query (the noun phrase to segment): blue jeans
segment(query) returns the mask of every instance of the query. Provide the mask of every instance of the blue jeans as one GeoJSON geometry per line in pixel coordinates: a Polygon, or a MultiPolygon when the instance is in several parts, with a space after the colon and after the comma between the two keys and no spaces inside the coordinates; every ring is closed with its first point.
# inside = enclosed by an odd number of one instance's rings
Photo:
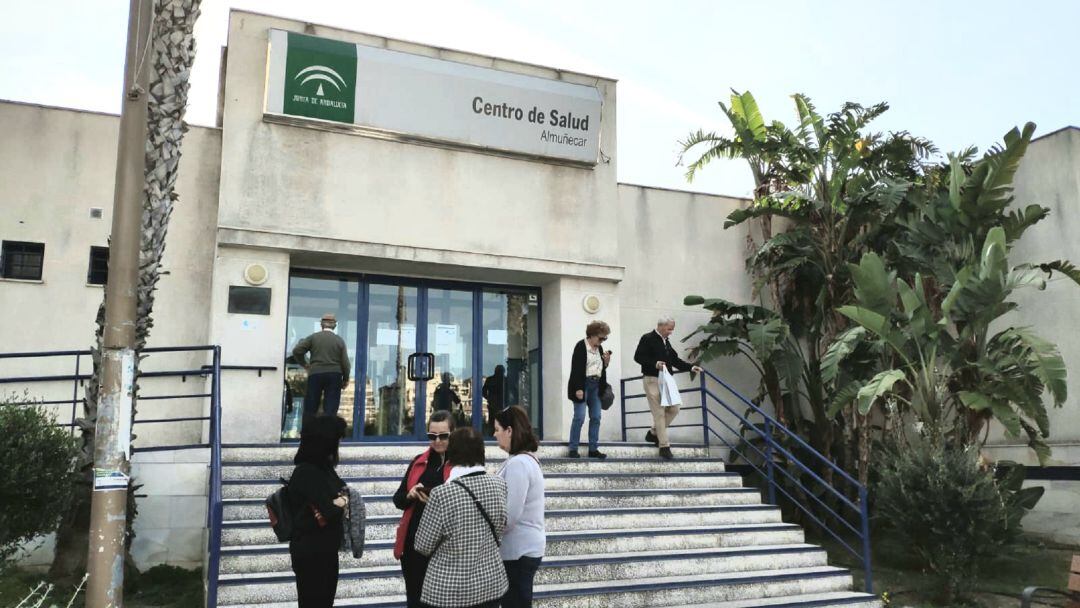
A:
{"type": "Polygon", "coordinates": [[[586,403],[588,407],[589,421],[588,442],[590,451],[597,451],[602,411],[599,389],[599,380],[587,378],[585,384],[584,401],[573,401],[574,410],[569,439],[569,448],[572,452],[579,448],[581,428],[584,422],[586,411],[586,403]]]}
{"type": "Polygon", "coordinates": [[[509,586],[507,593],[502,597],[501,604],[502,608],[531,608],[532,604],[535,575],[541,563],[542,557],[533,557],[523,556],[518,559],[503,562],[506,570],[509,586]]]}

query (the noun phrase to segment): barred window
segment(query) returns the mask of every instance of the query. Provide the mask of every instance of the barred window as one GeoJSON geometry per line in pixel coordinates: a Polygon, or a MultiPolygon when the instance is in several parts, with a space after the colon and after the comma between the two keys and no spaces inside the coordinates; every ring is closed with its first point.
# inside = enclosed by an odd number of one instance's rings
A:
{"type": "Polygon", "coordinates": [[[108,273],[109,249],[105,247],[92,246],[90,249],[89,264],[87,278],[87,283],[94,285],[103,285],[107,283],[108,273]]]}
{"type": "Polygon", "coordinates": [[[41,280],[44,254],[44,243],[13,241],[3,240],[0,252],[0,269],[2,269],[2,278],[30,280],[41,280]]]}

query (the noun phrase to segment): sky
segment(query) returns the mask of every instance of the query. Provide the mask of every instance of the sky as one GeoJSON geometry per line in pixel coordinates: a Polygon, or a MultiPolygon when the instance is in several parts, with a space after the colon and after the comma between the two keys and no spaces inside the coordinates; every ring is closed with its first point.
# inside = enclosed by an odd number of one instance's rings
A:
{"type": "MultiPolygon", "coordinates": [[[[866,0],[642,1],[485,0],[385,2],[353,0],[204,0],[196,32],[197,48],[187,120],[196,125],[213,125],[220,50],[226,43],[228,10],[237,8],[617,79],[617,163],[620,182],[746,197],[753,186],[747,167],[739,160],[715,161],[690,184],[678,162],[679,140],[698,128],[725,132],[726,120],[717,104],[735,89],[752,91],[767,119],[795,123],[792,93],[808,94],[822,113],[836,110],[847,100],[867,105],[886,100],[892,109],[874,124],[880,131],[905,130],[932,140],[945,152],[973,145],[984,151],[1014,126],[1035,121],[1038,135],[1080,123],[1080,35],[1080,2],[1069,0],[952,0],[947,2],[866,0]]],[[[0,99],[109,112],[119,111],[128,0],[0,0],[0,99]]]]}

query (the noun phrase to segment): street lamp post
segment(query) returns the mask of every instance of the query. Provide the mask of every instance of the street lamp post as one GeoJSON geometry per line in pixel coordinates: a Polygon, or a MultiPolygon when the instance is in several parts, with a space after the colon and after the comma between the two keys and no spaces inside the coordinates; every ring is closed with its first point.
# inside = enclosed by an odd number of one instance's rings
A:
{"type": "Polygon", "coordinates": [[[127,502],[130,465],[131,416],[135,382],[135,330],[147,129],[147,86],[150,70],[150,36],[153,13],[153,0],[130,0],[129,17],[112,220],[108,277],[105,293],[105,321],[101,357],[101,390],[99,394],[94,457],[94,483],[91,506],[86,603],[87,608],[117,608],[122,606],[127,502]]]}

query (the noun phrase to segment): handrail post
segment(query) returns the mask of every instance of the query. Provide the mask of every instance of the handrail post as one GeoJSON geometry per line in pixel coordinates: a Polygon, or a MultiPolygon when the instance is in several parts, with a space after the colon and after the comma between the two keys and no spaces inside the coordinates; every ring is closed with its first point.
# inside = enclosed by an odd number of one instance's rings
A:
{"type": "Polygon", "coordinates": [[[870,539],[868,505],[868,492],[865,486],[859,486],[859,493],[862,543],[864,575],[864,590],[866,593],[873,594],[873,575],[871,567],[870,539]]]}
{"type": "Polygon", "coordinates": [[[74,436],[75,432],[77,413],[78,390],[80,381],[79,382],[81,356],[78,352],[75,355],[76,360],[75,371],[73,382],[73,391],[71,417],[70,435],[74,436]]]}
{"type": "Polygon", "coordinates": [[[626,379],[620,379],[620,409],[622,433],[622,441],[626,444],[628,437],[626,419],[626,379]]]}
{"type": "Polygon", "coordinates": [[[220,381],[221,367],[221,347],[217,344],[213,348],[213,376],[211,388],[210,433],[210,459],[208,519],[209,519],[206,606],[212,608],[217,606],[222,514],[221,483],[221,385],[220,381]]]}
{"type": "Polygon", "coordinates": [[[771,420],[767,416],[765,419],[765,453],[768,489],[767,495],[769,504],[777,505],[775,488],[773,454],[773,437],[771,420]]]}
{"type": "Polygon", "coordinates": [[[703,442],[705,447],[708,448],[710,444],[709,422],[708,417],[706,394],[706,377],[704,373],[700,373],[699,376],[699,382],[700,398],[703,433],[703,442]]]}

